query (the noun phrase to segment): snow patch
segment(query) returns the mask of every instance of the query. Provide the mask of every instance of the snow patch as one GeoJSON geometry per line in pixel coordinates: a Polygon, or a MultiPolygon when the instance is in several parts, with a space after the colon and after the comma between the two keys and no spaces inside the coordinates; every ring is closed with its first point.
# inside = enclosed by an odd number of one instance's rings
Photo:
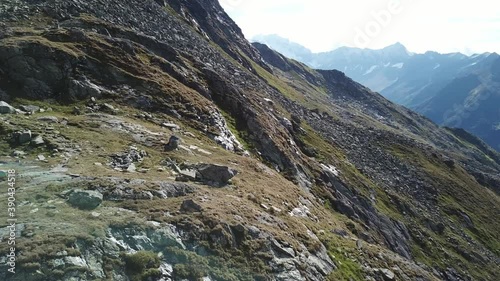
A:
{"type": "Polygon", "coordinates": [[[369,70],[368,70],[362,75],[367,75],[373,72],[378,66],[374,65],[372,66],[371,66],[369,70]]]}
{"type": "Polygon", "coordinates": [[[339,176],[339,172],[335,166],[331,165],[320,164],[322,168],[326,171],[328,171],[332,173],[333,174],[338,177],[339,176]]]}
{"type": "Polygon", "coordinates": [[[401,69],[402,67],[403,69],[404,63],[395,63],[397,64],[393,64],[392,67],[401,69]]]}

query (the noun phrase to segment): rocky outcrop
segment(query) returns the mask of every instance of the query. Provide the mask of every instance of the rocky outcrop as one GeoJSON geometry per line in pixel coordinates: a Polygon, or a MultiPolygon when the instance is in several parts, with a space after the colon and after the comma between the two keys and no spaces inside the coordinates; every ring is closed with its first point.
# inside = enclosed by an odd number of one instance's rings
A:
{"type": "Polygon", "coordinates": [[[90,188],[103,194],[104,200],[115,201],[138,200],[143,200],[164,199],[182,197],[193,193],[197,190],[196,186],[185,183],[164,181],[150,181],[141,179],[129,180],[125,178],[115,178],[101,178],[99,184],[90,184],[90,188]]]}
{"type": "MultiPolygon", "coordinates": [[[[115,264],[112,262],[119,259],[122,254],[130,254],[140,250],[152,251],[157,252],[161,249],[167,247],[174,247],[185,248],[175,227],[171,225],[161,225],[157,223],[150,223],[145,229],[138,226],[131,225],[127,227],[112,227],[108,229],[105,237],[100,237],[91,242],[84,240],[75,241],[71,246],[75,249],[71,252],[65,251],[60,251],[53,257],[43,262],[40,267],[46,270],[58,270],[62,273],[58,280],[68,281],[78,279],[88,280],[97,278],[101,279],[105,279],[109,269],[113,269],[113,276],[114,280],[129,280],[129,275],[127,270],[123,265],[115,264]]],[[[51,274],[24,271],[20,271],[9,279],[14,281],[39,280],[53,280],[54,276],[51,274]]],[[[164,256],[162,262],[162,266],[167,269],[162,274],[163,280],[171,280],[172,267],[167,260],[173,257],[164,256]]],[[[1,270],[0,277],[5,277],[6,270],[1,270]]],[[[6,269],[3,262],[1,268],[6,269]]]]}
{"type": "Polygon", "coordinates": [[[135,172],[136,170],[135,163],[139,163],[143,161],[144,157],[146,157],[147,153],[134,147],[130,147],[130,150],[122,153],[115,154],[111,156],[111,161],[109,165],[113,168],[122,171],[135,172]]]}
{"type": "Polygon", "coordinates": [[[359,194],[356,194],[345,185],[331,169],[324,168],[323,173],[326,186],[331,189],[334,199],[332,204],[335,209],[341,213],[356,220],[360,220],[370,228],[375,229],[383,238],[387,246],[402,256],[411,259],[410,240],[409,232],[403,222],[393,220],[378,211],[368,199],[359,194]]]}

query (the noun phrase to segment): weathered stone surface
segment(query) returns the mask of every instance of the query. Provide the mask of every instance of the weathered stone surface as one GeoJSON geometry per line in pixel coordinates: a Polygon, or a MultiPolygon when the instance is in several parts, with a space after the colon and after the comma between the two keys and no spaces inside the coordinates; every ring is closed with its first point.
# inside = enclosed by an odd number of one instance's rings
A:
{"type": "Polygon", "coordinates": [[[100,192],[96,191],[86,190],[73,190],[69,195],[68,199],[68,203],[73,206],[81,209],[88,210],[92,210],[96,208],[101,204],[103,200],[103,196],[100,192]]]}

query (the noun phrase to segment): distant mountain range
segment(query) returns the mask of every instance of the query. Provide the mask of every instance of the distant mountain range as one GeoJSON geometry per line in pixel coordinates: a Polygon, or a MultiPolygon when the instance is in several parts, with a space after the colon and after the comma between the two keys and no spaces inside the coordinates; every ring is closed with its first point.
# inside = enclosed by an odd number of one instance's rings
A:
{"type": "Polygon", "coordinates": [[[338,69],[358,82],[381,94],[392,101],[398,103],[423,114],[437,123],[446,126],[463,128],[481,138],[496,149],[500,151],[500,56],[496,53],[486,53],[469,56],[459,53],[442,54],[430,51],[423,54],[417,54],[410,52],[400,42],[379,50],[342,47],[329,52],[315,53],[298,44],[276,35],[262,35],[254,38],[254,41],[265,44],[288,57],[295,59],[317,69],[338,69]]]}

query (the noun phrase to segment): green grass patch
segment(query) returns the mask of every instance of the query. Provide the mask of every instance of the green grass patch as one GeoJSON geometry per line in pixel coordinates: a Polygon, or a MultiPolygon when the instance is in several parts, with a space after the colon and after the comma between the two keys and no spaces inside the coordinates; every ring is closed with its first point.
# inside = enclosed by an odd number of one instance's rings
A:
{"type": "Polygon", "coordinates": [[[353,241],[342,241],[335,239],[331,239],[328,241],[322,243],[327,247],[328,253],[330,257],[334,262],[337,267],[338,268],[327,276],[327,280],[331,281],[344,280],[363,280],[364,276],[363,272],[359,263],[349,256],[354,254],[347,251],[353,251],[356,245],[350,244],[345,244],[353,241]]]}
{"type": "Polygon", "coordinates": [[[139,251],[133,254],[129,254],[124,257],[127,272],[131,279],[131,281],[145,281],[149,278],[160,277],[161,275],[159,268],[161,264],[161,261],[159,257],[156,253],[149,251],[139,251]]]}

